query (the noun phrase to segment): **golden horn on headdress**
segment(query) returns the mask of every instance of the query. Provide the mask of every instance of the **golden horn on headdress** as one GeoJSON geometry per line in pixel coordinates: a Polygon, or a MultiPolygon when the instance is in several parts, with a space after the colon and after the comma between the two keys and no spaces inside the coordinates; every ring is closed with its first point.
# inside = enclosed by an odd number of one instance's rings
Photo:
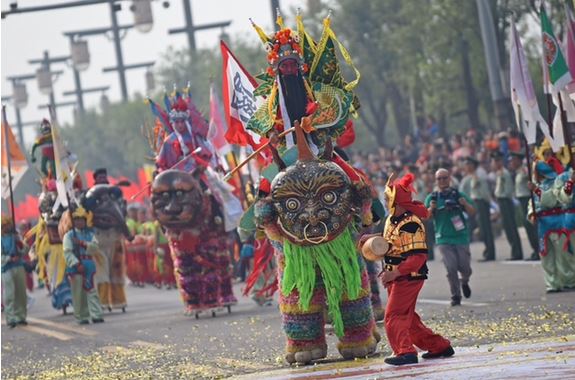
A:
{"type": "Polygon", "coordinates": [[[277,8],[276,9],[276,13],[277,15],[276,20],[276,24],[280,27],[278,28],[282,29],[284,28],[283,17],[281,15],[279,7],[277,8]]]}
{"type": "Polygon", "coordinates": [[[255,29],[264,45],[268,43],[269,42],[269,38],[268,37],[261,27],[259,27],[251,18],[249,19],[251,23],[253,28],[255,29]]]}
{"type": "Polygon", "coordinates": [[[298,154],[298,161],[310,161],[315,159],[315,156],[308,145],[305,133],[302,128],[299,121],[296,121],[294,124],[297,142],[298,154]]]}

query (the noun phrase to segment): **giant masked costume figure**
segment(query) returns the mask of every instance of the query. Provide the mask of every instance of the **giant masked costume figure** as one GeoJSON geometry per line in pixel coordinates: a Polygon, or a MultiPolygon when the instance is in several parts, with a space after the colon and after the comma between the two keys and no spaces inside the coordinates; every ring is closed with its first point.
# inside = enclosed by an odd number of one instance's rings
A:
{"type": "Polygon", "coordinates": [[[208,126],[206,121],[197,110],[189,94],[186,90],[182,95],[176,93],[173,99],[165,98],[165,103],[172,106],[169,114],[150,101],[154,113],[158,118],[155,136],[157,156],[156,163],[159,173],[155,178],[152,185],[152,208],[154,217],[165,231],[173,263],[176,282],[187,314],[198,316],[204,312],[211,312],[213,316],[217,310],[227,307],[228,312],[237,301],[232,290],[232,271],[230,263],[232,244],[232,239],[228,238],[229,233],[234,230],[243,211],[240,202],[232,193],[233,188],[223,181],[213,169],[217,163],[217,158],[210,143],[206,139],[208,126]],[[161,136],[169,133],[160,144],[161,136]]]}
{"type": "Polygon", "coordinates": [[[240,224],[240,233],[253,232],[257,226],[264,228],[276,251],[283,327],[287,337],[286,360],[290,363],[305,363],[325,357],[327,352],[324,330],[325,318],[330,319],[340,340],[338,348],[344,358],[362,357],[375,351],[379,336],[376,332],[370,300],[370,285],[364,262],[356,251],[352,236],[353,224],[367,225],[371,223],[371,190],[365,177],[332,151],[335,140],[345,131],[349,118],[360,106],[352,91],[360,78],[346,50],[336,38],[330,27],[330,18],[326,18],[322,35],[318,44],[305,32],[300,15],[297,16],[297,31],[285,28],[280,16],[277,21],[281,31],[268,36],[258,27],[254,25],[268,52],[269,67],[266,73],[258,76],[262,82],[256,90],[255,95],[265,96],[264,104],[255,112],[247,124],[247,128],[273,141],[277,148],[272,149],[275,163],[263,170],[259,188],[260,200],[244,216],[240,224]],[[356,74],[355,80],[349,83],[343,80],[335,52],[337,47],[356,74]],[[276,135],[296,125],[297,135],[290,134],[275,143],[276,135]]]}
{"type": "Polygon", "coordinates": [[[115,308],[125,310],[127,303],[125,292],[125,249],[123,243],[123,237],[130,240],[134,238],[130,233],[126,224],[126,203],[120,188],[104,183],[99,183],[89,189],[81,201],[82,206],[93,215],[94,236],[101,254],[95,257],[97,270],[95,279],[101,304],[110,311],[115,308]]]}
{"type": "Polygon", "coordinates": [[[343,358],[363,357],[374,352],[379,336],[376,331],[370,300],[370,285],[364,262],[357,252],[351,233],[353,224],[370,215],[370,189],[363,181],[354,183],[340,167],[329,160],[331,153],[328,143],[321,159],[315,157],[307,144],[304,132],[296,122],[298,161],[287,169],[278,155],[274,155],[281,170],[271,183],[269,195],[256,203],[255,210],[256,223],[265,229],[267,235],[276,249],[279,270],[280,308],[283,318],[283,327],[287,337],[286,360],[290,363],[298,362],[304,364],[325,357],[327,353],[324,328],[325,310],[330,317],[339,340],[338,348],[343,358]]]}

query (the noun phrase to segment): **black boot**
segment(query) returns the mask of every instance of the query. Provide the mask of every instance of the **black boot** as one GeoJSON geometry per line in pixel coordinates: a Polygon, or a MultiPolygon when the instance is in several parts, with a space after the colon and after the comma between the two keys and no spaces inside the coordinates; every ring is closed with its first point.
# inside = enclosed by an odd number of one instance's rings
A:
{"type": "Polygon", "coordinates": [[[461,304],[461,297],[457,296],[452,296],[451,306],[460,306],[461,304]]]}
{"type": "Polygon", "coordinates": [[[395,365],[400,366],[398,365],[414,364],[418,363],[418,359],[417,354],[403,354],[405,355],[400,355],[392,357],[384,358],[384,362],[391,365],[395,365]]]}
{"type": "Polygon", "coordinates": [[[450,357],[454,355],[454,350],[450,345],[449,347],[442,351],[443,352],[435,353],[429,352],[422,354],[422,358],[427,359],[432,359],[444,357],[450,357]]]}
{"type": "Polygon", "coordinates": [[[469,298],[471,295],[471,290],[468,284],[467,283],[463,283],[461,284],[462,292],[465,298],[469,298]]]}

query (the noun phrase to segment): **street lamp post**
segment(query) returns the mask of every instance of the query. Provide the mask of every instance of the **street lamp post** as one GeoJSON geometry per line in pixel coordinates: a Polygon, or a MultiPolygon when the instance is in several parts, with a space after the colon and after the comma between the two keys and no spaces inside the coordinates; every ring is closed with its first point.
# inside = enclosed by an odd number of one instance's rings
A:
{"type": "Polygon", "coordinates": [[[133,24],[121,26],[117,25],[117,20],[114,16],[112,21],[113,25],[111,28],[106,27],[74,31],[64,32],[63,34],[72,40],[77,37],[85,37],[105,34],[111,31],[113,34],[117,60],[116,66],[103,69],[103,72],[107,72],[118,71],[120,80],[120,88],[123,102],[128,100],[128,94],[126,76],[126,71],[132,69],[152,66],[155,62],[145,62],[143,63],[126,65],[124,62],[122,53],[120,31],[126,31],[137,26],[133,24]]]}
{"type": "Polygon", "coordinates": [[[37,78],[39,82],[40,91],[48,94],[49,98],[49,104],[53,105],[54,111],[54,116],[57,121],[56,107],[54,106],[56,102],[55,99],[52,81],[52,75],[59,73],[52,72],[50,68],[52,63],[57,63],[66,62],[71,58],[68,56],[50,57],[49,53],[46,49],[43,53],[43,59],[35,59],[27,61],[31,64],[41,64],[41,68],[37,72],[37,78]]]}
{"type": "Polygon", "coordinates": [[[128,93],[126,80],[125,73],[123,56],[121,44],[120,31],[117,18],[116,11],[120,9],[114,4],[114,0],[109,0],[110,10],[112,25],[111,29],[113,34],[114,43],[116,55],[117,65],[120,83],[120,88],[122,97],[122,101],[125,102],[128,100],[128,93]]]}
{"type": "Polygon", "coordinates": [[[7,77],[7,79],[12,83],[13,89],[13,95],[11,98],[15,111],[16,121],[16,125],[18,132],[19,142],[22,147],[24,147],[24,139],[23,128],[24,124],[21,117],[21,108],[24,108],[27,104],[28,98],[26,88],[24,82],[28,80],[36,79],[36,74],[30,74],[28,75],[23,75],[7,77]]]}
{"type": "Polygon", "coordinates": [[[223,28],[228,26],[231,24],[231,20],[222,22],[213,23],[195,26],[193,22],[191,0],[183,0],[184,11],[185,19],[186,26],[179,28],[169,29],[168,34],[186,33],[189,47],[192,58],[196,50],[195,32],[201,30],[206,30],[216,28],[223,28]]]}

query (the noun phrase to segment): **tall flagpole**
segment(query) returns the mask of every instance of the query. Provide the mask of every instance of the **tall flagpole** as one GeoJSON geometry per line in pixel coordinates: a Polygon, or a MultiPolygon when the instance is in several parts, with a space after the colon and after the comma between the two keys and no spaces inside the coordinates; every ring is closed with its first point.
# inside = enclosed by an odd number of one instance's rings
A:
{"type": "Polygon", "coordinates": [[[6,111],[6,107],[2,104],[2,122],[4,130],[5,144],[6,155],[7,159],[8,177],[9,188],[10,194],[10,207],[14,231],[16,231],[16,222],[14,204],[12,184],[11,163],[11,158],[8,140],[8,129],[9,127],[7,122],[6,111]]]}

